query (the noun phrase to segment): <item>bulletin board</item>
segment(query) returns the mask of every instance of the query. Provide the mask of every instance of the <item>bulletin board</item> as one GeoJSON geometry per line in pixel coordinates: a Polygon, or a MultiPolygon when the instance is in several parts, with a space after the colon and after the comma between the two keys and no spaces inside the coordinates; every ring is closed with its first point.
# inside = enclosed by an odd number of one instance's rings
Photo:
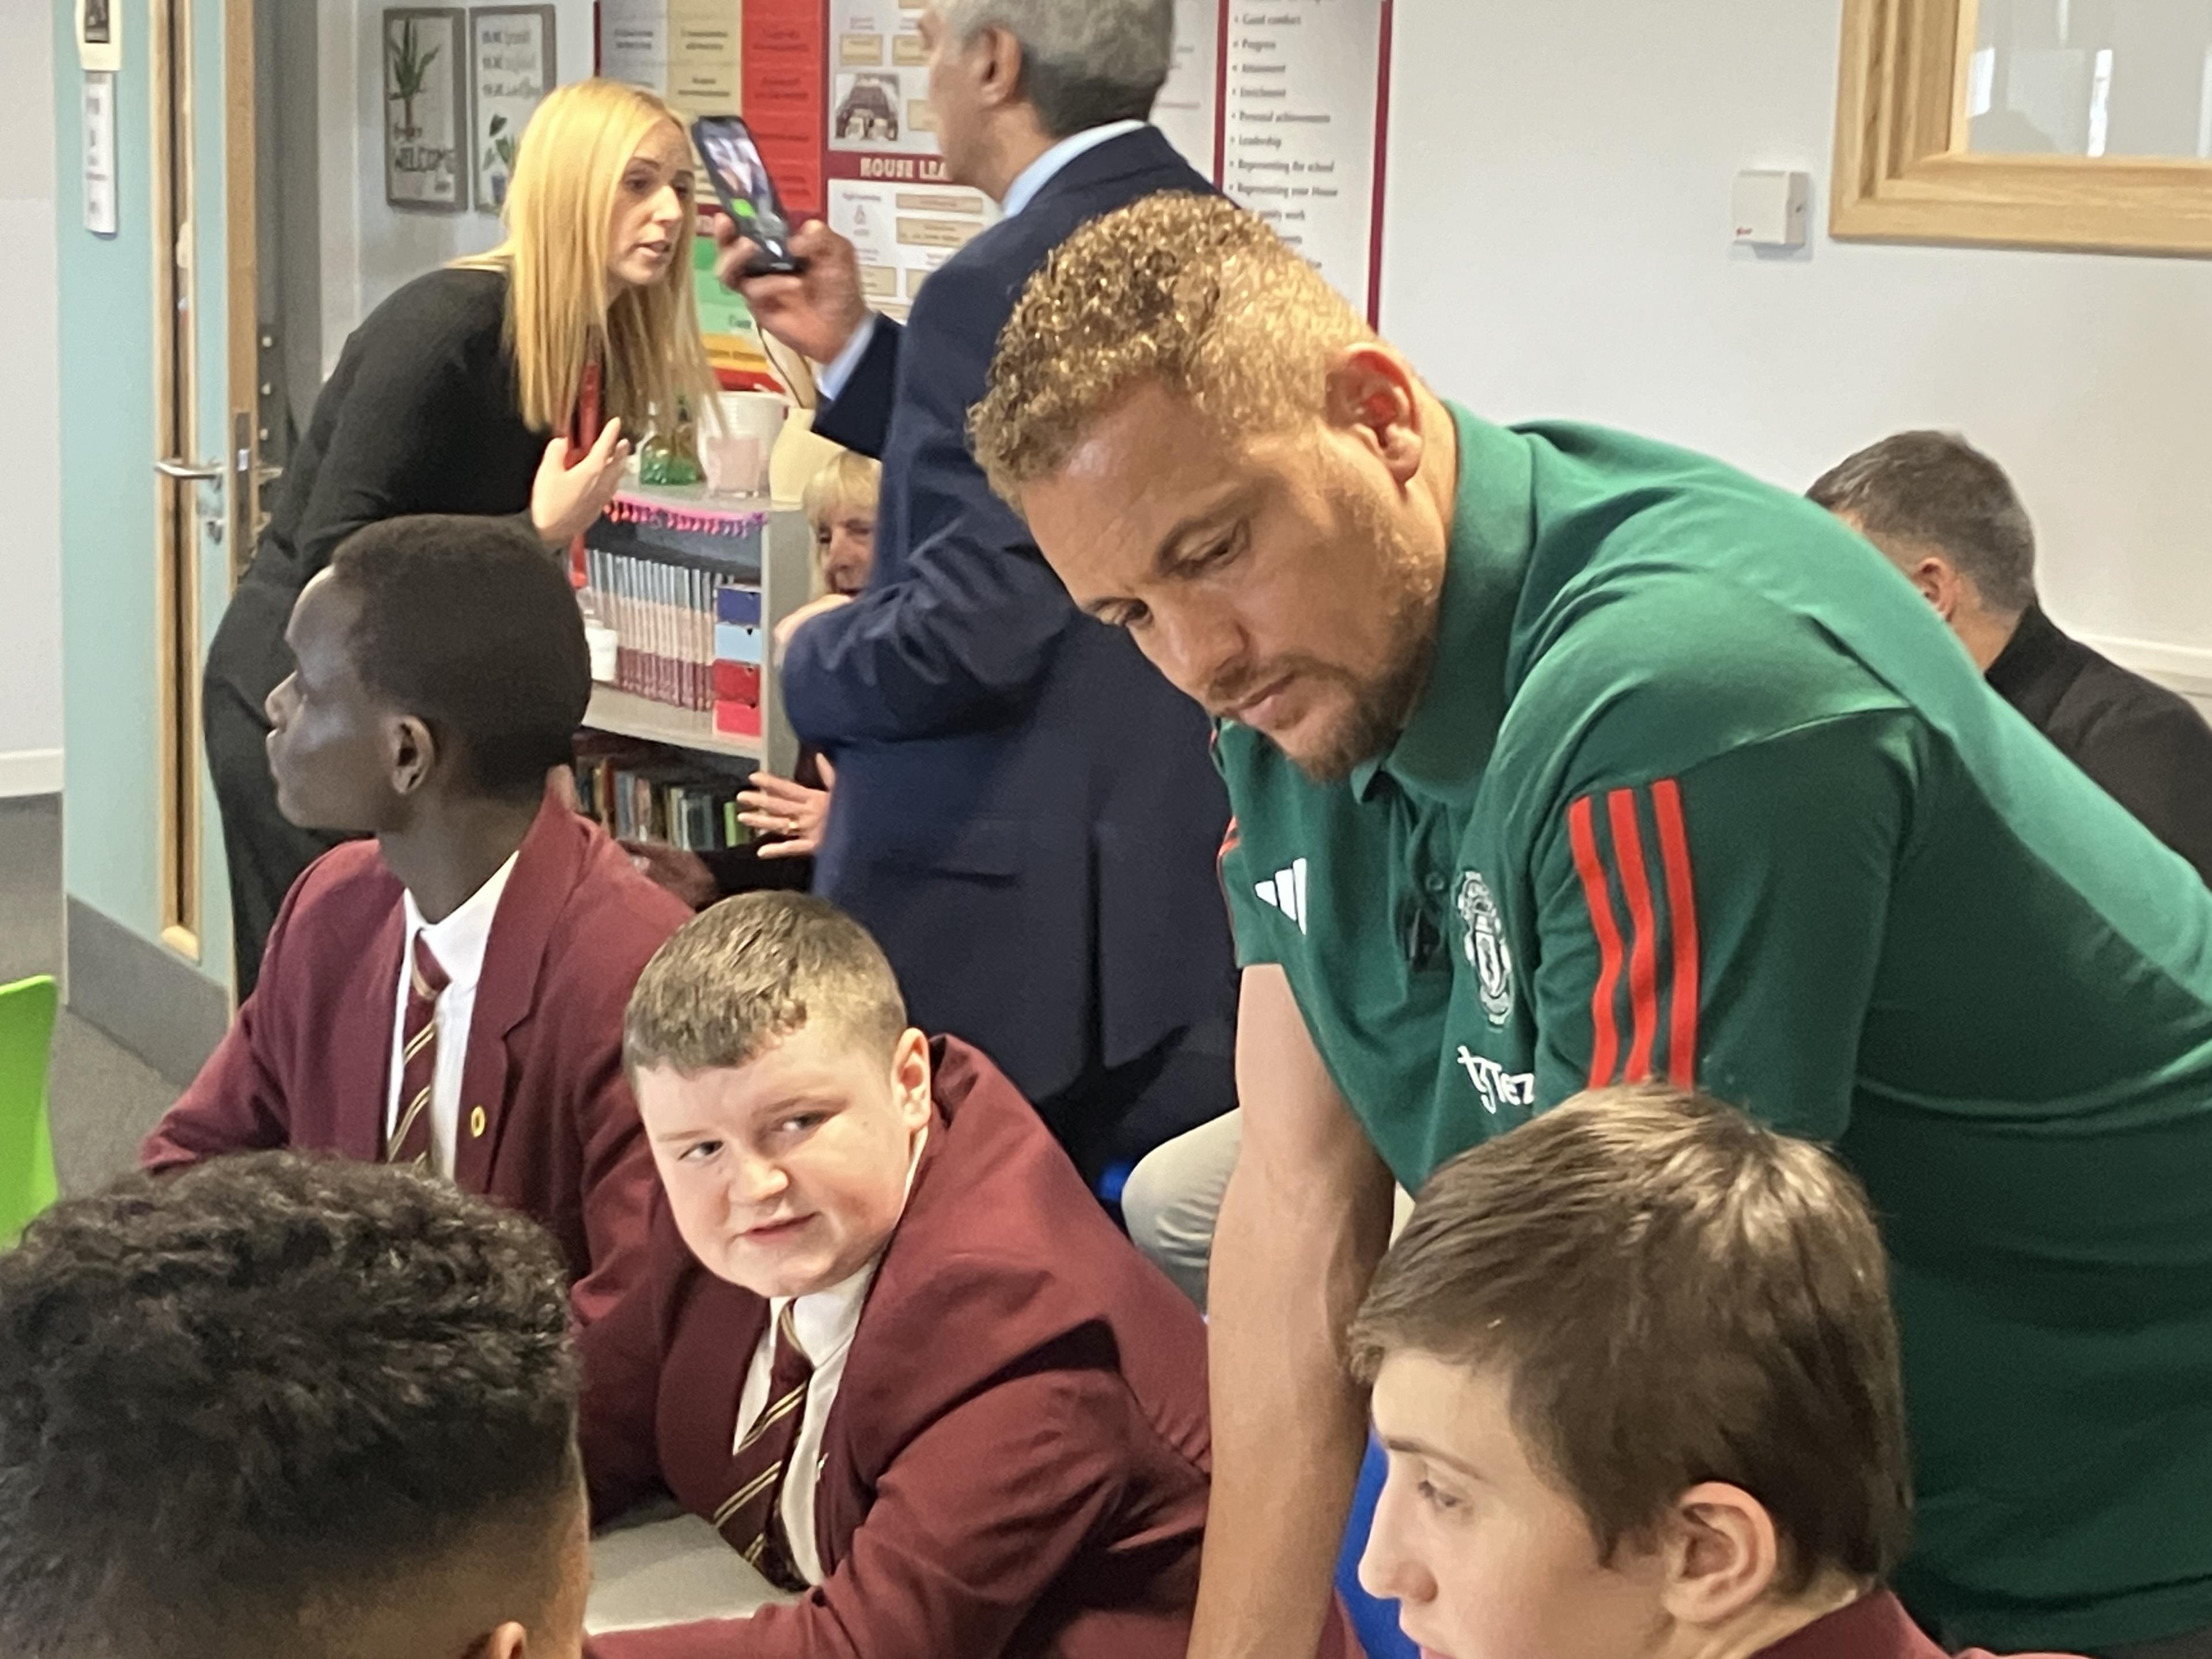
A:
{"type": "MultiPolygon", "coordinates": [[[[788,207],[823,217],[856,244],[871,304],[902,317],[927,276],[997,217],[983,195],[947,179],[927,102],[927,71],[917,27],[925,0],[599,0],[599,72],[651,88],[689,116],[737,111],[752,127],[788,207]]],[[[1155,122],[1195,168],[1265,219],[1373,321],[1378,303],[1393,0],[1176,0],[1176,62],[1155,108],[1155,122]]]]}

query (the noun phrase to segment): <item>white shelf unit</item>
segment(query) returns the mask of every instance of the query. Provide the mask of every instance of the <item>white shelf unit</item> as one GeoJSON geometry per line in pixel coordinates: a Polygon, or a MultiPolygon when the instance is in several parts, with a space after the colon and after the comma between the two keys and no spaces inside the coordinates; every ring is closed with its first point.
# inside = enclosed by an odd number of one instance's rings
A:
{"type": "Polygon", "coordinates": [[[714,732],[711,715],[673,708],[603,684],[595,684],[585,723],[589,729],[653,742],[690,751],[716,755],[757,763],[762,759],[762,744],[757,739],[728,736],[714,732]]]}
{"type": "MultiPolygon", "coordinates": [[[[750,504],[769,513],[762,544],[763,667],[761,699],[763,738],[756,739],[717,733],[710,714],[679,708],[602,684],[595,684],[585,723],[587,728],[648,741],[689,751],[762,764],[769,771],[788,778],[796,763],[799,746],[783,709],[780,684],[769,662],[775,627],[811,598],[814,568],[812,532],[800,510],[768,507],[764,500],[750,504]]],[[[747,503],[708,496],[702,486],[687,489],[641,488],[632,484],[624,494],[675,507],[726,508],[747,503]]]]}

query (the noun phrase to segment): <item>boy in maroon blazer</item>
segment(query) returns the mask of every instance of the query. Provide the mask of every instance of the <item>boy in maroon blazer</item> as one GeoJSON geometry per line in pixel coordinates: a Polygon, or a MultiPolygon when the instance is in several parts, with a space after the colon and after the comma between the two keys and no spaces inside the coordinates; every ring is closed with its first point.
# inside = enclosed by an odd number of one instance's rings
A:
{"type": "Polygon", "coordinates": [[[374,835],[323,856],[295,884],[270,934],[257,989],[203,1071],[144,1141],[141,1164],[159,1170],[240,1149],[293,1147],[430,1168],[531,1216],[553,1233],[568,1262],[579,1318],[596,1317],[639,1268],[655,1176],[621,1060],[622,1010],[643,965],[689,914],[594,826],[548,798],[547,773],[567,762],[590,694],[588,653],[574,597],[556,563],[519,526],[482,518],[416,517],[388,520],[356,533],[300,597],[287,635],[298,666],[270,695],[270,758],[282,811],[301,826],[374,835]]]}
{"type": "Polygon", "coordinates": [[[889,963],[863,929],[823,901],[788,893],[732,899],[688,924],[647,968],[628,1011],[628,1054],[667,1201],[654,1218],[647,1281],[584,1334],[581,1437],[595,1518],[608,1519],[665,1487],[777,1583],[803,1596],[752,1615],[601,1637],[599,1659],[797,1659],[823,1656],[1180,1659],[1187,1644],[1206,1504],[1209,1454],[1202,1324],[1189,1304],[1115,1231],[1027,1103],[975,1050],[911,1030],[889,963]]]}
{"type": "Polygon", "coordinates": [[[1389,1466],[1359,1571],[1371,1594],[1401,1601],[1401,1626],[1430,1659],[1943,1659],[1882,1581],[1903,1553],[1911,1517],[1904,1401],[1883,1243],[1858,1182],[1820,1147],[1780,1135],[1714,1099],[1676,1089],[1638,1087],[1591,1091],[1445,1164],[1432,1179],[1377,1273],[1351,1336],[1355,1371],[1372,1383],[1372,1413],[1389,1466]]]}

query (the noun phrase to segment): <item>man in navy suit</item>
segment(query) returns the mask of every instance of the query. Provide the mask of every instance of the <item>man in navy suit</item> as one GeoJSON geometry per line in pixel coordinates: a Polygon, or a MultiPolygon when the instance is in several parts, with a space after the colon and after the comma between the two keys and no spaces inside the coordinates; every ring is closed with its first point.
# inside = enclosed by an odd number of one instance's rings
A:
{"type": "Polygon", "coordinates": [[[1156,191],[1211,190],[1146,120],[1172,59],[1173,0],[933,0],[919,20],[947,174],[999,200],[1006,215],[929,276],[904,325],[866,309],[853,245],[817,222],[793,239],[804,276],[741,278],[750,248],[726,227],[725,280],[741,288],[762,327],[822,366],[817,432],[884,463],[875,571],[859,598],[822,599],[788,620],[776,643],[792,726],[837,765],[838,794],[818,854],[816,889],[864,923],[890,955],[917,1023],[983,1048],[1037,1106],[1089,1177],[1233,1105],[1233,963],[1214,864],[1228,813],[1200,710],[1152,673],[1127,638],[1079,614],[1015,515],[994,496],[968,447],[967,410],[982,398],[997,337],[1025,282],[1081,223],[1156,191]]]}

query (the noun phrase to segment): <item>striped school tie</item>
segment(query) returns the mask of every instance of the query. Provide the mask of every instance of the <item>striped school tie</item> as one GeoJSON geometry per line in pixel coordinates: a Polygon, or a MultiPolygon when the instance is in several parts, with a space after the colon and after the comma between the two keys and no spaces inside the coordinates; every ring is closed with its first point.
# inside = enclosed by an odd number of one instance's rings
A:
{"type": "Polygon", "coordinates": [[[391,1164],[432,1166],[432,1125],[429,1108],[437,1060],[436,1004],[450,981],[428,945],[426,935],[419,931],[415,937],[408,997],[402,1024],[403,1039],[399,1115],[386,1139],[384,1161],[391,1164]]]}
{"type": "Polygon", "coordinates": [[[795,1451],[813,1367],[798,1341],[789,1302],[776,1322],[767,1405],[738,1445],[731,1466],[734,1490],[714,1513],[712,1521],[727,1541],[778,1588],[795,1591],[808,1588],[792,1558],[780,1514],[783,1476],[795,1451]]]}

